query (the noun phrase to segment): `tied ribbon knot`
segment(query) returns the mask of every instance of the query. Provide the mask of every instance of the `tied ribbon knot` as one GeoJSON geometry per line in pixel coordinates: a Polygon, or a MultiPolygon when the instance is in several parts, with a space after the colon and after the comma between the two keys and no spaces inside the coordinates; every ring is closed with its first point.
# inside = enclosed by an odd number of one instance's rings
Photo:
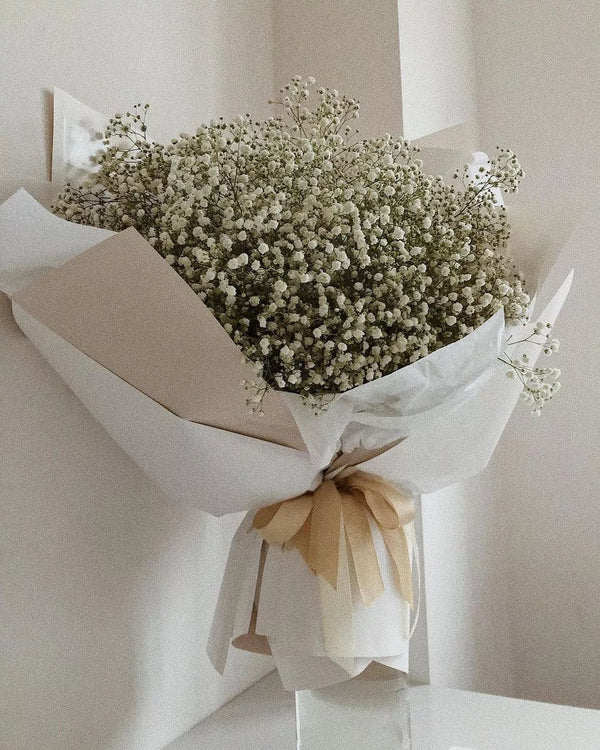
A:
{"type": "Polygon", "coordinates": [[[313,572],[327,581],[333,588],[337,589],[340,562],[353,568],[363,604],[368,605],[383,593],[384,585],[377,557],[372,531],[373,522],[383,539],[397,575],[396,583],[403,598],[413,607],[413,594],[410,553],[404,527],[414,519],[415,511],[413,501],[400,490],[377,475],[348,467],[334,475],[333,464],[317,489],[299,496],[261,508],[254,516],[253,526],[269,545],[283,545],[296,548],[313,572]],[[340,535],[345,535],[348,560],[340,560],[340,535]]]}

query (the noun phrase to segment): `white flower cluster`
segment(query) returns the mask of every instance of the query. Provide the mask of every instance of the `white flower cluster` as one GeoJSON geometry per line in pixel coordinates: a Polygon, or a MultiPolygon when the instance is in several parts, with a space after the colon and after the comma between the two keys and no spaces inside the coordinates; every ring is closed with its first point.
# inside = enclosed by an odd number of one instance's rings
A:
{"type": "Polygon", "coordinates": [[[481,180],[461,189],[424,174],[416,149],[388,135],[360,141],[352,126],[360,108],[356,101],[297,77],[280,92],[285,116],[258,122],[246,115],[231,122],[215,121],[164,146],[146,141],[145,106],[111,120],[97,172],[82,186],[66,186],[54,210],[69,220],[118,230],[134,225],[199,295],[257,370],[266,385],[312,397],[317,394],[340,392],[390,373],[468,334],[503,306],[509,324],[523,320],[529,301],[522,279],[505,253],[509,230],[503,208],[495,205],[488,187],[516,190],[522,172],[512,151],[500,151],[481,180]]]}
{"type": "MultiPolygon", "coordinates": [[[[511,368],[506,372],[509,378],[518,377],[523,385],[523,390],[520,395],[521,400],[531,406],[532,412],[535,416],[539,416],[544,406],[559,390],[561,386],[559,380],[561,372],[558,368],[542,367],[532,367],[529,356],[525,354],[513,359],[507,352],[501,360],[511,368]]],[[[530,334],[524,339],[515,342],[510,336],[507,342],[508,346],[529,342],[541,347],[545,355],[549,356],[559,350],[559,341],[555,338],[551,338],[552,332],[551,324],[538,323],[530,334]]]]}

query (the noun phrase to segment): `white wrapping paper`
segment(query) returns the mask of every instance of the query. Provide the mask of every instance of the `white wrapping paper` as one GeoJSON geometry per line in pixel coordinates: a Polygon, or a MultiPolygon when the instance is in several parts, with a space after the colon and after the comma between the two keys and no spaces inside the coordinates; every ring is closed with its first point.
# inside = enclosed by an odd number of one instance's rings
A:
{"type": "MultiPolygon", "coordinates": [[[[501,311],[467,337],[396,372],[335,397],[328,410],[317,417],[292,393],[284,398],[305,443],[305,451],[180,418],[55,333],[18,304],[12,304],[17,323],[60,376],[123,449],[172,499],[193,503],[214,514],[249,511],[234,539],[207,649],[215,667],[223,671],[231,641],[248,630],[255,594],[262,540],[250,527],[254,510],[315,488],[322,480],[322,470],[338,450],[382,446],[399,437],[407,438],[391,449],[359,466],[415,494],[429,492],[477,473],[487,464],[520,393],[520,383],[506,378],[506,366],[497,361],[506,335],[501,311]]],[[[343,587],[355,590],[355,580],[341,580],[337,592],[313,574],[297,551],[269,547],[264,568],[255,632],[266,636],[285,687],[292,689],[326,686],[360,673],[373,660],[407,671],[410,610],[394,585],[393,575],[382,539],[373,526],[375,544],[386,592],[370,606],[353,605],[351,621],[339,621],[336,633],[324,633],[322,608],[334,616],[343,587]]],[[[68,223],[46,212],[22,190],[0,208],[0,289],[14,296],[41,277],[45,269],[59,266],[112,233],[68,223]]],[[[538,319],[553,323],[570,289],[570,275],[538,319]]],[[[540,347],[511,348],[512,357],[526,350],[535,361],[540,347]]],[[[410,526],[407,533],[411,549],[415,539],[410,526]]]]}

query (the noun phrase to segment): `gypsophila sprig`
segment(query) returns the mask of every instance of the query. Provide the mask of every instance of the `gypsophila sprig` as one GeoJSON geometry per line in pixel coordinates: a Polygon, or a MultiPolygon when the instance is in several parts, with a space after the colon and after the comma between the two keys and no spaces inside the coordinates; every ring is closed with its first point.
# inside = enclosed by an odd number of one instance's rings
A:
{"type": "Polygon", "coordinates": [[[530,343],[540,347],[545,355],[549,356],[558,351],[559,347],[559,340],[552,337],[552,326],[548,323],[537,323],[531,333],[526,338],[518,339],[512,334],[508,337],[506,350],[499,360],[509,367],[506,374],[510,378],[518,377],[524,387],[520,395],[521,400],[530,406],[533,414],[538,417],[546,403],[557,394],[561,386],[559,380],[561,373],[558,368],[532,366],[529,355],[525,353],[513,358],[508,351],[508,347],[526,343],[530,343]]]}
{"type": "Polygon", "coordinates": [[[529,300],[521,277],[505,254],[509,230],[504,208],[496,205],[488,187],[516,191],[522,172],[512,151],[500,151],[478,184],[445,184],[442,178],[424,175],[417,149],[388,135],[361,140],[353,127],[359,112],[359,102],[297,76],[279,93],[283,116],[259,122],[246,115],[229,122],[219,119],[163,145],[146,140],[145,108],[138,106],[131,115],[113,117],[106,134],[107,148],[98,158],[99,170],[80,186],[68,185],[56,202],[55,212],[72,221],[118,230],[134,225],[204,301],[247,358],[256,364],[259,379],[269,386],[302,394],[306,398],[329,392],[341,392],[387,374],[465,336],[503,306],[508,324],[523,321],[529,300]]]}

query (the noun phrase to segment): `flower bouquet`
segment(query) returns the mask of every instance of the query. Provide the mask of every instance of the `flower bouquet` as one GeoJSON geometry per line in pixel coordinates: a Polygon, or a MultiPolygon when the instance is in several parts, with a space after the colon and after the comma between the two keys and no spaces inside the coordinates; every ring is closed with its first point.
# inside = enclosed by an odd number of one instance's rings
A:
{"type": "Polygon", "coordinates": [[[413,499],[478,472],[486,465],[520,393],[536,414],[558,388],[556,369],[534,367],[538,353],[557,349],[549,332],[569,290],[570,276],[535,322],[526,283],[509,255],[509,211],[497,203],[498,189],[514,192],[523,173],[512,151],[500,151],[472,182],[425,176],[416,149],[390,136],[361,141],[352,129],[359,103],[296,77],[281,93],[285,117],[257,123],[248,114],[232,122],[214,121],[163,146],[146,139],[146,106],[111,119],[96,171],[80,185],[66,185],[50,215],[21,190],[0,208],[0,287],[12,297],[15,319],[32,342],[123,449],[173,499],[191,502],[216,515],[247,511],[233,542],[208,645],[212,663],[222,672],[230,644],[271,654],[287,689],[321,688],[357,676],[373,662],[407,672],[415,548],[413,499]]]}

